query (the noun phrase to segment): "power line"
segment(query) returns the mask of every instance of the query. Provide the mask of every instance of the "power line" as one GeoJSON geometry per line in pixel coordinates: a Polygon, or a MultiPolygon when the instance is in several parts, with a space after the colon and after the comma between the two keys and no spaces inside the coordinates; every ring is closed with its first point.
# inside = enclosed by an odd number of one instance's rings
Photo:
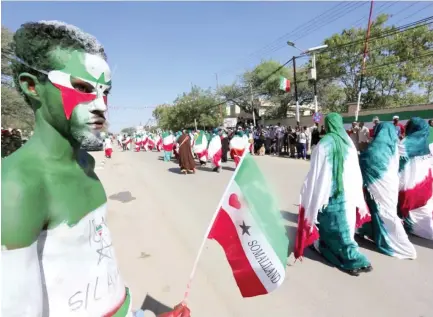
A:
{"type": "MultiPolygon", "coordinates": [[[[353,11],[358,8],[366,4],[365,2],[347,2],[343,3],[339,3],[321,14],[301,25],[297,27],[293,30],[281,36],[269,44],[266,45],[257,51],[250,54],[246,59],[251,61],[255,57],[260,54],[268,55],[286,46],[286,39],[294,34],[305,31],[305,29],[310,29],[312,26],[317,25],[316,20],[322,17],[321,21],[322,20],[326,21],[326,23],[320,26],[322,27],[331,23],[337,20],[348,13],[353,11]],[[340,6],[343,8],[338,9],[337,12],[331,12],[336,8],[340,6]],[[284,39],[284,44],[278,46],[278,43],[284,39]],[[269,52],[265,52],[269,50],[269,52]]],[[[219,72],[219,74],[226,73],[230,73],[224,70],[219,72]]],[[[245,62],[245,59],[241,60],[245,62]]]]}
{"type": "Polygon", "coordinates": [[[431,3],[427,5],[422,8],[421,8],[413,13],[397,21],[396,24],[398,24],[398,23],[407,19],[413,16],[422,10],[424,10],[429,7],[433,5],[433,3],[431,3]]]}
{"type": "MultiPolygon", "coordinates": [[[[433,56],[433,50],[432,53],[429,53],[421,55],[414,56],[410,58],[403,60],[399,61],[395,61],[381,64],[368,67],[367,66],[365,70],[368,76],[368,71],[371,71],[380,68],[396,64],[400,64],[409,62],[414,60],[426,58],[433,56]]],[[[346,75],[356,75],[361,73],[358,71],[354,72],[343,72],[326,76],[322,76],[316,79],[318,80],[333,79],[337,79],[341,76],[346,75]]],[[[298,81],[297,83],[309,82],[309,80],[301,80],[303,81],[298,81]]]]}
{"type": "MultiPolygon", "coordinates": [[[[433,23],[433,16],[431,16],[426,18],[395,28],[375,34],[370,37],[369,42],[372,41],[383,38],[415,29],[421,27],[429,25],[433,23]]],[[[331,47],[317,53],[318,54],[322,54],[329,53],[336,50],[349,46],[357,45],[365,42],[365,39],[361,38],[350,42],[335,46],[331,47]]]]}

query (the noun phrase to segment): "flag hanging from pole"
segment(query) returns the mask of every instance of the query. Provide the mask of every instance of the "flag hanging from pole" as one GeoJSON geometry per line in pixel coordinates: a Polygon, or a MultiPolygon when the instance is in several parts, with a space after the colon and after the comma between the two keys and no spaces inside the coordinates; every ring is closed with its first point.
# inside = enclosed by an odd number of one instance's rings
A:
{"type": "Polygon", "coordinates": [[[237,284],[243,297],[251,297],[269,293],[279,287],[284,281],[289,242],[284,224],[277,201],[269,188],[254,159],[250,154],[245,153],[232,179],[229,183],[207,238],[216,240],[223,248],[234,275],[237,284]]]}
{"type": "Polygon", "coordinates": [[[290,92],[290,80],[289,80],[286,78],[281,76],[280,79],[280,90],[282,90],[286,92],[290,92]]]}

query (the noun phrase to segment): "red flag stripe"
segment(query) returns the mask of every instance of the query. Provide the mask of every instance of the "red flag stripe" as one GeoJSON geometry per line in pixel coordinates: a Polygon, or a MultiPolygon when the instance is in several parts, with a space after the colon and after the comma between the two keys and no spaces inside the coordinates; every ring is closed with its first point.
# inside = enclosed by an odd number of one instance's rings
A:
{"type": "Polygon", "coordinates": [[[223,248],[234,275],[237,284],[243,297],[251,297],[259,295],[267,294],[268,292],[254,271],[245,253],[238,235],[237,229],[232,221],[232,220],[225,210],[221,208],[219,211],[208,238],[216,240],[221,246],[223,248]]]}

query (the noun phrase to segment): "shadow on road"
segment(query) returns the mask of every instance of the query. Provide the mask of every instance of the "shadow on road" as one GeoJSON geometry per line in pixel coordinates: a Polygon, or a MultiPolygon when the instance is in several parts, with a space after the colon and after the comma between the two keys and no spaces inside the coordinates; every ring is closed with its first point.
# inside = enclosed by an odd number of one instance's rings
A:
{"type": "MultiPolygon", "coordinates": [[[[375,244],[374,241],[372,241],[365,237],[359,236],[361,235],[356,234],[354,238],[360,248],[370,250],[370,251],[380,253],[377,249],[375,244]]],[[[361,251],[362,253],[362,250],[361,251]]]]}
{"type": "Polygon", "coordinates": [[[313,246],[310,247],[306,248],[304,251],[304,257],[309,259],[315,261],[319,262],[329,267],[336,267],[329,262],[321,255],[315,250],[313,246]]]}
{"type": "Polygon", "coordinates": [[[299,214],[288,211],[283,210],[279,213],[281,213],[282,217],[286,220],[295,224],[299,223],[298,222],[298,215],[299,214]]]}
{"type": "Polygon", "coordinates": [[[426,248],[433,249],[433,241],[431,240],[425,239],[417,236],[411,235],[409,235],[409,238],[411,242],[415,245],[426,248]]]}
{"type": "MultiPolygon", "coordinates": [[[[159,156],[158,159],[160,161],[164,161],[164,157],[163,156],[159,156]]],[[[173,157],[171,157],[170,161],[173,162],[175,162],[175,158],[173,157]]]]}
{"type": "Polygon", "coordinates": [[[120,192],[109,196],[109,199],[119,201],[123,203],[127,203],[132,201],[137,199],[131,195],[131,192],[127,191],[123,191],[125,192],[120,192]]]}
{"type": "MultiPolygon", "coordinates": [[[[210,166],[212,165],[202,166],[199,165],[195,168],[198,170],[209,172],[214,172],[213,169],[214,168],[210,166]]],[[[235,171],[235,168],[227,166],[222,166],[222,168],[223,170],[232,171],[232,172],[235,171]]]]}
{"type": "Polygon", "coordinates": [[[169,168],[168,171],[175,174],[183,175],[185,174],[181,173],[181,171],[180,167],[171,167],[173,168],[169,168]]]}
{"type": "Polygon", "coordinates": [[[141,307],[141,308],[144,312],[149,311],[153,313],[157,316],[161,314],[169,312],[173,310],[173,308],[169,307],[155,299],[151,296],[148,293],[145,298],[141,307]]]}
{"type": "Polygon", "coordinates": [[[286,232],[287,238],[288,236],[289,242],[288,252],[287,254],[289,258],[292,253],[293,253],[294,249],[296,236],[297,228],[293,226],[285,226],[286,232]]]}

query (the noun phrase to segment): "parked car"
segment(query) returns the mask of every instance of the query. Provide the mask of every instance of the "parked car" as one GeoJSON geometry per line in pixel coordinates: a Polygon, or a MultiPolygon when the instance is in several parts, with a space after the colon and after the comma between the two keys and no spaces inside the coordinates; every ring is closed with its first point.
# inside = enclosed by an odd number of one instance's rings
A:
{"type": "Polygon", "coordinates": [[[83,149],[87,151],[102,151],[103,149],[103,141],[99,139],[95,139],[97,140],[87,140],[83,141],[82,146],[81,144],[81,149],[83,149]]]}

